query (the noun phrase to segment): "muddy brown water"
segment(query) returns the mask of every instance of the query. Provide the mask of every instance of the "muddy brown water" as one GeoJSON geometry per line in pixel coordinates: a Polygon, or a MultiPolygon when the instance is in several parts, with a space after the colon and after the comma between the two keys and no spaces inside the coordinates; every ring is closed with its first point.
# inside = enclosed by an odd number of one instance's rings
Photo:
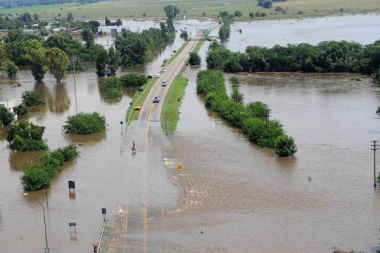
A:
{"type": "MultiPolygon", "coordinates": [[[[3,76],[0,80],[0,100],[15,99],[19,104],[23,90],[36,90],[47,103],[40,108],[32,111],[26,118],[33,123],[46,126],[44,137],[51,150],[74,142],[79,145],[80,157],[64,169],[53,181],[50,190],[30,193],[25,196],[19,179],[25,166],[38,158],[35,154],[11,153],[7,147],[4,132],[0,133],[0,252],[43,252],[45,244],[42,204],[45,210],[49,252],[91,252],[93,242],[98,240],[103,220],[101,209],[106,207],[108,216],[114,216],[121,212],[126,215],[127,224],[112,224],[123,228],[124,233],[119,237],[117,252],[331,252],[332,247],[373,252],[378,248],[380,217],[380,193],[373,188],[373,154],[370,141],[379,139],[379,118],[374,114],[380,103],[379,90],[366,75],[361,82],[351,81],[352,74],[335,74],[321,75],[290,73],[274,73],[238,74],[246,102],[263,101],[272,109],[270,117],[281,121],[287,133],[295,139],[298,146],[297,156],[281,159],[272,156],[273,150],[260,148],[250,143],[235,129],[228,126],[214,114],[206,110],[201,100],[195,93],[196,72],[203,66],[187,68],[183,75],[190,79],[181,107],[180,119],[175,135],[166,135],[158,122],[151,122],[148,134],[144,130],[147,123],[136,121],[126,129],[120,123],[133,96],[133,91],[126,91],[121,101],[106,101],[101,95],[99,87],[102,82],[93,72],[77,73],[75,87],[72,74],[62,84],[56,84],[52,76],[47,75],[43,84],[35,84],[29,71],[22,70],[15,81],[3,76]],[[62,126],[67,116],[80,112],[97,111],[106,117],[108,125],[105,133],[82,137],[62,135],[62,126]],[[69,194],[67,180],[76,181],[75,194],[69,194]],[[136,141],[138,152],[133,156],[129,151],[129,143],[136,141]],[[69,226],[69,222],[76,222],[76,234],[69,226]],[[48,196],[48,209],[45,196],[46,192],[48,196]],[[176,170],[179,164],[183,170],[176,170]]],[[[339,21],[345,24],[348,40],[353,32],[362,33],[375,22],[379,22],[378,16],[361,16],[367,21],[358,26],[360,16],[348,16],[339,21]]],[[[120,73],[134,71],[149,74],[159,72],[161,64],[181,43],[179,39],[146,67],[130,69],[123,68],[120,73]]],[[[306,25],[300,21],[276,21],[276,27],[286,34],[286,30],[306,25]]],[[[242,35],[234,28],[228,45],[241,45],[240,51],[246,47],[240,41],[248,28],[244,28],[242,35]]],[[[317,38],[312,39],[304,33],[292,33],[290,37],[317,43],[317,38]]],[[[307,20],[307,27],[317,29],[326,19],[307,20]]],[[[180,27],[195,31],[202,25],[190,21],[180,27]]],[[[372,41],[365,36],[357,36],[357,42],[371,43],[377,39],[371,32],[372,41]]],[[[322,35],[334,39],[337,31],[325,29],[322,35]]],[[[203,60],[208,44],[206,42],[200,53],[203,60]]],[[[272,37],[272,44],[281,40],[272,37]]],[[[226,74],[227,83],[232,75],[226,74]]],[[[252,21],[252,31],[257,31],[252,21]]],[[[241,27],[251,26],[242,22],[241,27]]]]}

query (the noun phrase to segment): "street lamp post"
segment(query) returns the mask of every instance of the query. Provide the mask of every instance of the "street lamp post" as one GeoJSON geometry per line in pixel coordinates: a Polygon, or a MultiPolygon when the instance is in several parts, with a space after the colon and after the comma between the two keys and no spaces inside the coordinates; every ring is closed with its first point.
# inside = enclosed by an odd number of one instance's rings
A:
{"type": "Polygon", "coordinates": [[[41,207],[42,207],[43,211],[44,226],[45,238],[45,243],[46,247],[45,249],[45,253],[49,253],[48,241],[47,236],[46,222],[45,213],[45,209],[43,205],[37,200],[36,200],[41,207]]]}

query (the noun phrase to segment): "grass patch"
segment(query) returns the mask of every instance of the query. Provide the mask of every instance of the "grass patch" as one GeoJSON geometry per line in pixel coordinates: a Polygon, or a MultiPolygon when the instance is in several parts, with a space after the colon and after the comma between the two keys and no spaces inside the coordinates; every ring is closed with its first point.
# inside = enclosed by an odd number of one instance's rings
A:
{"type": "Polygon", "coordinates": [[[183,96],[185,88],[188,83],[188,78],[181,76],[177,76],[172,83],[164,100],[163,108],[161,114],[161,126],[169,132],[175,132],[177,124],[179,120],[179,109],[183,96]]]}
{"type": "Polygon", "coordinates": [[[156,78],[151,78],[153,79],[148,79],[148,82],[139,88],[138,93],[137,91],[133,98],[131,104],[128,109],[126,113],[126,120],[127,124],[129,124],[133,121],[138,119],[139,118],[140,110],[133,110],[136,105],[142,106],[145,100],[156,81],[156,78]]]}
{"type": "Polygon", "coordinates": [[[162,67],[166,67],[165,66],[170,64],[183,50],[185,47],[189,42],[189,40],[188,40],[184,42],[179,50],[178,49],[174,55],[173,55],[166,61],[162,64],[162,67]]]}
{"type": "Polygon", "coordinates": [[[75,19],[92,20],[90,19],[98,20],[103,23],[106,16],[110,19],[149,19],[151,20],[155,18],[166,19],[165,13],[162,9],[168,5],[175,5],[180,9],[181,13],[186,12],[186,19],[208,19],[206,18],[218,19],[219,13],[225,11],[233,15],[236,11],[240,11],[243,15],[239,18],[236,17],[236,21],[243,21],[269,19],[300,18],[324,16],[366,13],[380,13],[380,2],[377,0],[337,0],[333,1],[329,0],[291,0],[284,2],[275,2],[272,9],[266,9],[257,5],[257,1],[250,1],[232,0],[225,2],[218,0],[195,0],[191,1],[187,0],[149,0],[145,1],[137,0],[119,0],[117,1],[104,1],[92,4],[76,5],[77,4],[55,5],[15,8],[16,9],[4,9],[0,11],[1,14],[14,13],[21,13],[28,12],[33,14],[37,13],[41,19],[51,21],[55,17],[67,18],[68,12],[72,13],[75,19]],[[248,13],[257,11],[267,13],[265,17],[256,17],[251,19],[248,13]],[[275,7],[282,7],[287,11],[284,13],[275,12],[275,7]]]}

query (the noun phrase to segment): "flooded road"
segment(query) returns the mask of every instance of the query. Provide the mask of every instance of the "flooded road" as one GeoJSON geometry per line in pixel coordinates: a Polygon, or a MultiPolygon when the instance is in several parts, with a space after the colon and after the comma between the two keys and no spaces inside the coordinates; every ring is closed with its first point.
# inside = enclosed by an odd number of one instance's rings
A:
{"type": "MultiPolygon", "coordinates": [[[[102,98],[98,86],[103,82],[93,72],[77,73],[75,87],[71,76],[61,84],[55,84],[54,78],[48,74],[43,84],[35,84],[29,71],[21,71],[16,80],[0,79],[0,100],[15,99],[19,104],[23,90],[36,90],[48,103],[40,109],[31,112],[28,118],[32,123],[46,126],[44,137],[51,150],[72,143],[79,144],[80,155],[76,161],[68,165],[53,181],[47,192],[49,209],[46,205],[45,191],[34,192],[25,197],[19,178],[23,167],[36,158],[27,154],[13,154],[9,152],[3,131],[0,136],[0,243],[3,252],[42,252],[45,247],[42,203],[45,207],[50,252],[91,252],[93,242],[97,241],[103,221],[102,208],[106,208],[109,216],[116,216],[119,212],[128,214],[127,224],[122,243],[122,252],[264,252],[331,252],[332,247],[371,252],[378,248],[380,217],[380,192],[373,189],[373,154],[370,141],[378,139],[380,122],[374,113],[380,104],[380,94],[369,78],[362,76],[363,82],[351,81],[351,74],[328,75],[286,74],[238,74],[241,81],[240,91],[244,94],[245,102],[262,101],[271,106],[271,118],[280,120],[288,134],[295,138],[298,148],[295,158],[274,158],[272,149],[261,149],[250,143],[235,129],[228,126],[211,112],[207,111],[195,92],[196,71],[205,67],[204,60],[202,66],[187,68],[183,75],[190,79],[181,107],[180,121],[175,134],[166,136],[158,122],[150,122],[149,132],[140,131],[147,123],[138,121],[131,124],[126,132],[125,125],[119,125],[135,92],[128,90],[120,101],[109,101],[102,98]],[[108,125],[106,133],[82,137],[69,137],[62,134],[62,126],[68,116],[77,112],[97,111],[106,117],[108,125]],[[125,147],[135,139],[138,153],[120,152],[124,133],[127,137],[125,147]],[[67,180],[76,181],[75,196],[69,194],[67,180]],[[76,233],[70,232],[69,222],[77,222],[76,233]],[[176,170],[179,164],[183,170],[176,170]]],[[[120,73],[135,71],[151,74],[160,70],[163,59],[168,58],[174,48],[179,48],[180,39],[145,68],[122,69],[120,73]]],[[[200,53],[203,60],[208,44],[206,42],[200,53]]],[[[232,38],[240,38],[232,33],[229,44],[237,45],[232,38]]],[[[197,29],[194,25],[186,24],[187,29],[197,29]]],[[[304,34],[299,39],[309,40],[304,34]]],[[[360,31],[370,26],[364,24],[360,31]]],[[[347,17],[347,28],[351,19],[347,17]]]]}

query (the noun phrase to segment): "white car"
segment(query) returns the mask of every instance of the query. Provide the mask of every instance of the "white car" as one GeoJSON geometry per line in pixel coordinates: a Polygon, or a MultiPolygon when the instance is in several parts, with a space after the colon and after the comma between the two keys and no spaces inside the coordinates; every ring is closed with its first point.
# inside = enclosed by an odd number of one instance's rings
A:
{"type": "Polygon", "coordinates": [[[160,78],[160,74],[158,72],[155,77],[158,78],[160,78]]]}
{"type": "Polygon", "coordinates": [[[167,86],[167,85],[166,81],[162,81],[162,85],[163,87],[167,86]]]}

